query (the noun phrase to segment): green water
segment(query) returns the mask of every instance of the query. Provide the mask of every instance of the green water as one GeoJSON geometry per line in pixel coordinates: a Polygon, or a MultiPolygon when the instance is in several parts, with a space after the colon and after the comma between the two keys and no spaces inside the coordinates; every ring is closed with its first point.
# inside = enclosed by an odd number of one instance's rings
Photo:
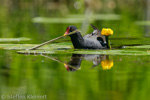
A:
{"type": "Polygon", "coordinates": [[[0,0],[0,77],[0,100],[149,100],[150,96],[149,94],[150,90],[150,38],[144,36],[150,36],[145,27],[149,28],[149,21],[145,21],[145,18],[149,18],[147,13],[146,2],[141,0],[92,0],[51,0],[0,0]],[[111,28],[115,33],[109,38],[112,50],[74,50],[69,37],[63,38],[56,41],[52,44],[47,45],[40,50],[30,52],[26,50],[36,45],[62,35],[65,33],[67,26],[72,25],[76,25],[82,32],[82,36],[93,31],[90,24],[97,26],[100,30],[106,27],[111,28]],[[75,8],[75,4],[81,6],[79,9],[75,8]]]}
{"type": "Polygon", "coordinates": [[[149,91],[150,77],[149,79],[150,69],[150,60],[149,56],[128,56],[106,55],[84,55],[84,57],[80,57],[80,55],[76,56],[73,58],[72,54],[68,55],[47,55],[46,57],[41,55],[22,55],[18,54],[14,51],[0,50],[0,59],[1,57],[0,66],[0,78],[1,82],[0,83],[0,87],[1,99],[5,98],[13,100],[13,99],[17,100],[17,99],[21,100],[26,99],[32,100],[33,99],[40,100],[45,99],[52,100],[50,99],[57,100],[78,100],[76,99],[83,100],[90,100],[92,99],[97,100],[101,99],[102,100],[136,100],[134,99],[140,100],[142,99],[147,100],[149,91]],[[80,59],[82,65],[74,67],[77,68],[73,71],[71,67],[69,72],[67,70],[62,62],[68,63],[72,60],[70,59],[74,59],[74,63],[80,59]],[[106,61],[107,60],[114,64],[109,68],[102,65],[102,61],[106,61]],[[58,62],[48,58],[48,57],[56,59],[61,62],[58,62]],[[93,61],[95,60],[96,66],[93,67],[93,61]],[[90,61],[93,56],[94,60],[90,61]],[[99,56],[100,60],[96,60],[97,59],[99,56]]]}

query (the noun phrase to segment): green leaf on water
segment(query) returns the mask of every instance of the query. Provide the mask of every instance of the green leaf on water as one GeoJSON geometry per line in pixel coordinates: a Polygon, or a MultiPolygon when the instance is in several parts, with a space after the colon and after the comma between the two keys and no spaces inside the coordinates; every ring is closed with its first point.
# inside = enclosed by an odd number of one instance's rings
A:
{"type": "Polygon", "coordinates": [[[30,48],[36,45],[37,44],[0,44],[0,48],[10,50],[21,50],[30,48]]]}
{"type": "Polygon", "coordinates": [[[23,38],[0,38],[0,42],[17,42],[28,41],[32,40],[30,38],[26,38],[22,37],[23,38]]]}
{"type": "MultiPolygon", "coordinates": [[[[0,49],[14,50],[22,50],[29,49],[35,46],[40,45],[38,44],[0,44],[0,49]]],[[[39,48],[39,49],[50,50],[62,48],[70,48],[73,46],[69,43],[56,43],[54,44],[49,44],[39,48]]]]}
{"type": "Polygon", "coordinates": [[[44,17],[36,17],[32,19],[33,23],[81,23],[86,20],[87,20],[91,23],[95,20],[120,20],[120,18],[121,20],[120,15],[114,14],[95,14],[91,16],[88,18],[84,15],[79,14],[77,15],[69,15],[65,18],[54,18],[50,17],[52,18],[44,17]]]}
{"type": "Polygon", "coordinates": [[[78,54],[98,54],[101,55],[99,54],[112,55],[150,55],[150,52],[146,51],[140,51],[136,50],[138,51],[134,50],[76,50],[70,49],[72,50],[32,50],[18,51],[18,53],[23,54],[73,54],[71,53],[78,54]]]}
{"type": "Polygon", "coordinates": [[[50,50],[26,50],[22,51],[17,51],[17,53],[22,54],[38,54],[36,55],[43,54],[55,54],[57,52],[50,50]]]}
{"type": "Polygon", "coordinates": [[[89,50],[77,49],[73,49],[72,45],[69,41],[69,43],[61,42],[63,43],[57,43],[49,44],[37,49],[38,50],[27,50],[39,44],[0,44],[0,48],[2,49],[3,47],[3,49],[12,50],[22,50],[17,52],[23,54],[73,54],[71,53],[80,54],[97,54],[114,55],[150,55],[150,52],[148,50],[135,49],[135,47],[142,48],[150,47],[150,45],[140,46],[129,46],[127,47],[131,49],[124,48],[126,49],[120,49],[104,50],[89,50]]]}
{"type": "Polygon", "coordinates": [[[138,21],[136,22],[135,23],[135,24],[143,26],[148,25],[150,25],[150,21],[138,21]]]}
{"type": "Polygon", "coordinates": [[[82,53],[87,54],[100,54],[113,55],[150,55],[150,53],[146,51],[134,50],[119,50],[115,49],[117,50],[97,50],[93,51],[95,50],[90,50],[78,51],[74,51],[74,53],[80,54],[84,54],[82,53]]]}
{"type": "Polygon", "coordinates": [[[142,45],[138,46],[123,46],[123,48],[132,49],[150,49],[150,45],[142,45]]]}
{"type": "Polygon", "coordinates": [[[84,19],[85,18],[53,18],[39,17],[35,17],[34,19],[33,17],[33,22],[36,23],[82,23],[84,19]]]}
{"type": "MultiPolygon", "coordinates": [[[[91,16],[90,15],[90,19],[95,20],[120,20],[121,18],[121,16],[117,14],[95,14],[91,16]]],[[[75,18],[84,18],[85,20],[85,15],[81,14],[77,14],[73,15],[69,15],[66,17],[75,18]]]]}

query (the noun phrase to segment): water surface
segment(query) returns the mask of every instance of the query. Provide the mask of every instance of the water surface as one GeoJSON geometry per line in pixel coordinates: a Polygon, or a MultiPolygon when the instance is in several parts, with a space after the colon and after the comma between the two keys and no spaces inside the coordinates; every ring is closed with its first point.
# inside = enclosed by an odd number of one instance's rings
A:
{"type": "Polygon", "coordinates": [[[70,99],[75,100],[77,99],[82,100],[100,100],[98,99],[107,100],[105,99],[113,100],[117,99],[122,100],[136,100],[145,99],[145,100],[149,97],[148,92],[149,94],[149,80],[150,82],[149,73],[150,69],[149,64],[150,66],[150,60],[149,56],[140,56],[130,55],[132,56],[124,55],[101,55],[73,54],[37,55],[21,55],[16,53],[16,51],[4,50],[0,50],[0,59],[1,57],[0,66],[1,67],[0,74],[0,80],[2,80],[0,83],[0,90],[1,96],[5,96],[5,98],[10,99],[18,98],[29,99],[33,99],[33,95],[35,100],[39,100],[47,98],[47,99],[62,100],[70,99]],[[26,97],[31,96],[28,98],[26,97]]]}

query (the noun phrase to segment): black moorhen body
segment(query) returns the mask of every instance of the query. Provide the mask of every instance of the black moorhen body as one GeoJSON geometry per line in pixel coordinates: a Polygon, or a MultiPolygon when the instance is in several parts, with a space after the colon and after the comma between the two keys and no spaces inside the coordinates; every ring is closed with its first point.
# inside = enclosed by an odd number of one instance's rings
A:
{"type": "MultiPolygon", "coordinates": [[[[88,34],[83,37],[82,36],[80,32],[78,31],[75,33],[70,35],[72,43],[73,44],[74,48],[79,49],[105,49],[109,48],[108,37],[108,36],[101,35],[101,31],[97,28],[95,26],[91,25],[94,30],[91,34],[88,34]]],[[[69,34],[71,32],[78,30],[76,26],[70,25],[72,26],[68,26],[66,31],[65,34],[69,34]]]]}

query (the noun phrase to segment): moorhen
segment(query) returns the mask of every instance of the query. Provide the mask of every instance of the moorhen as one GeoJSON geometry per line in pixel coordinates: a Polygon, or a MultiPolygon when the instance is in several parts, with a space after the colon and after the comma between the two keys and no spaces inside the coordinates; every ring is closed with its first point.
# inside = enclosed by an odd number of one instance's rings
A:
{"type": "MultiPolygon", "coordinates": [[[[71,39],[73,45],[75,49],[106,49],[110,48],[108,41],[108,36],[113,34],[113,31],[110,29],[103,28],[102,31],[101,31],[93,25],[91,25],[94,30],[91,34],[88,34],[82,37],[81,33],[78,31],[73,34],[69,35],[71,39]]],[[[70,25],[72,26],[68,26],[64,35],[66,35],[70,33],[71,32],[78,30],[76,26],[70,25]]]]}

